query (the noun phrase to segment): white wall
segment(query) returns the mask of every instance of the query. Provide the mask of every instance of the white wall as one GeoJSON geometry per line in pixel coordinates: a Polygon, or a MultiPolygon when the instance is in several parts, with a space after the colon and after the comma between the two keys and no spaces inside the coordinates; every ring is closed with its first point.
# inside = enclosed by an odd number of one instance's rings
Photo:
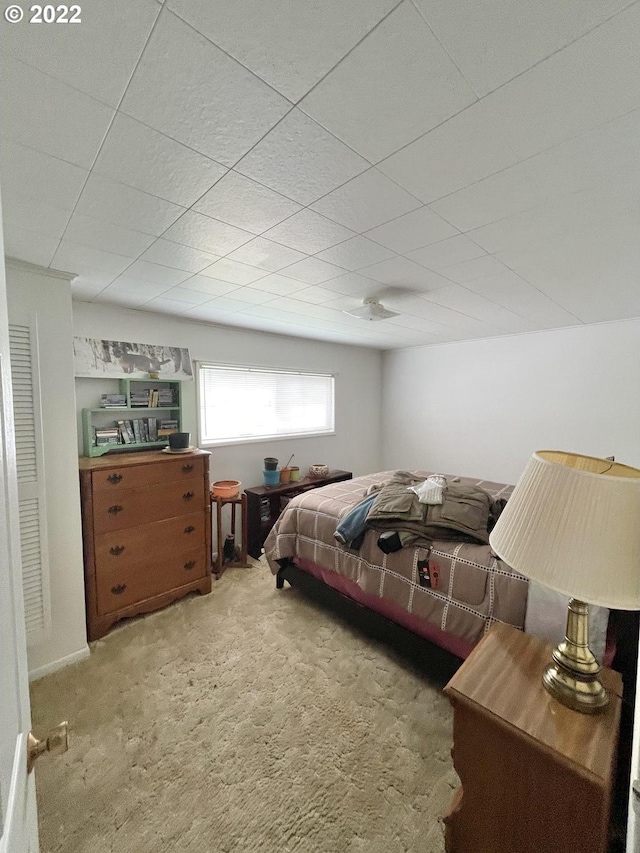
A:
{"type": "Polygon", "coordinates": [[[383,468],[420,468],[515,483],[535,449],[562,449],[597,456],[615,455],[617,460],[640,468],[640,319],[476,341],[392,351],[383,355],[383,468]]]}
{"type": "Polygon", "coordinates": [[[26,265],[15,266],[7,262],[7,290],[9,321],[19,323],[32,316],[37,318],[43,431],[44,468],[50,584],[51,627],[44,641],[29,645],[28,656],[30,677],[38,676],[89,654],[86,637],[84,584],[77,449],[75,438],[75,400],[73,372],[71,295],[69,280],[43,269],[26,265]]]}
{"type": "MultiPolygon", "coordinates": [[[[276,456],[284,466],[291,453],[296,453],[293,462],[304,471],[314,462],[324,462],[330,467],[352,471],[356,475],[379,469],[381,460],[380,412],[381,408],[381,353],[375,350],[213,326],[137,311],[74,301],[73,306],[74,332],[76,336],[188,347],[193,360],[243,364],[336,373],[336,432],[333,436],[241,444],[212,448],[211,479],[240,479],[245,488],[262,483],[263,457],[276,456]]],[[[77,379],[76,383],[79,445],[81,451],[80,409],[98,406],[100,393],[105,391],[109,382],[117,390],[117,380],[77,379]]],[[[197,443],[195,382],[183,382],[183,427],[192,433],[192,443],[197,443]]]]}

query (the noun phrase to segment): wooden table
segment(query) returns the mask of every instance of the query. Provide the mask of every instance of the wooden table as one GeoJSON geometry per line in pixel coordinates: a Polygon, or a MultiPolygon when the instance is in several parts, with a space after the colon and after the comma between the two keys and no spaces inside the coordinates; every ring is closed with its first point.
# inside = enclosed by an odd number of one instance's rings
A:
{"type": "MultiPolygon", "coordinates": [[[[211,496],[211,502],[216,508],[215,514],[217,553],[213,566],[214,574],[218,579],[229,565],[248,567],[247,556],[247,504],[246,493],[230,498],[211,496]],[[224,554],[224,546],[225,538],[222,533],[222,508],[226,505],[231,505],[231,532],[235,540],[236,524],[236,506],[241,506],[241,538],[239,559],[225,561],[224,554]]],[[[214,516],[212,511],[212,520],[214,516]]]]}
{"type": "Polygon", "coordinates": [[[273,486],[259,485],[245,489],[248,501],[247,511],[248,549],[249,554],[256,559],[260,558],[265,540],[288,500],[303,492],[330,484],[351,479],[353,473],[341,470],[331,470],[327,475],[319,477],[306,476],[297,481],[278,484],[273,486]]]}
{"type": "Polygon", "coordinates": [[[572,710],[553,699],[540,682],[553,647],[534,637],[502,623],[495,625],[453,677],[444,690],[454,708],[453,761],[462,783],[445,820],[446,853],[605,853],[608,846],[609,821],[621,707],[622,681],[620,674],[604,668],[601,678],[611,697],[604,713],[589,716],[572,710]]]}

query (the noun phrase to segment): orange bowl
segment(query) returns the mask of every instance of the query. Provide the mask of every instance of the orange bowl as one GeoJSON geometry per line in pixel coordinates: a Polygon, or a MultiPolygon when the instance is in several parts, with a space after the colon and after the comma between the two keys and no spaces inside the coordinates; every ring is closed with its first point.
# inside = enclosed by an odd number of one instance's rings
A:
{"type": "Polygon", "coordinates": [[[236,497],[239,493],[241,481],[233,480],[221,480],[213,483],[211,489],[211,493],[213,497],[231,498],[236,497]]]}

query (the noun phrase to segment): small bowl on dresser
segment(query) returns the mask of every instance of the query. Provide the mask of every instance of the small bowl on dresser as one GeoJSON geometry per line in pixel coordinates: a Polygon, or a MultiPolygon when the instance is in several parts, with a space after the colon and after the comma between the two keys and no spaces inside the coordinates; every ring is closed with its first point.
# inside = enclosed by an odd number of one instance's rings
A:
{"type": "Polygon", "coordinates": [[[309,471],[309,476],[317,478],[328,476],[329,471],[327,464],[315,463],[310,466],[309,471]]]}

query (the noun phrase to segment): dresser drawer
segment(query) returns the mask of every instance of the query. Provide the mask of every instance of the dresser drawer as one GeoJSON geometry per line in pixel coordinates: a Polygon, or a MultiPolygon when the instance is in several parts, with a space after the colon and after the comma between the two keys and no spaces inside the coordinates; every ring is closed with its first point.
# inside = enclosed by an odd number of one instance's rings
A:
{"type": "Polygon", "coordinates": [[[124,490],[116,494],[101,492],[94,495],[93,508],[93,519],[95,535],[147,524],[176,516],[188,515],[203,510],[205,506],[205,489],[202,478],[166,483],[160,486],[124,490]]]}
{"type": "Polygon", "coordinates": [[[125,465],[93,471],[92,476],[92,482],[93,492],[95,496],[102,494],[116,494],[130,489],[161,484],[198,477],[202,480],[204,473],[204,461],[202,457],[192,457],[187,454],[183,454],[177,458],[170,458],[166,461],[142,465],[125,465]]]}
{"type": "Polygon", "coordinates": [[[95,563],[97,572],[119,566],[126,566],[146,560],[153,561],[161,558],[169,552],[179,553],[201,545],[207,540],[205,526],[209,520],[204,513],[200,512],[191,515],[179,516],[169,519],[135,527],[127,528],[98,535],[95,539],[95,563]]]}
{"type": "Polygon", "coordinates": [[[187,584],[207,574],[209,562],[204,545],[164,559],[114,567],[97,573],[96,582],[98,616],[102,616],[187,584]]]}

